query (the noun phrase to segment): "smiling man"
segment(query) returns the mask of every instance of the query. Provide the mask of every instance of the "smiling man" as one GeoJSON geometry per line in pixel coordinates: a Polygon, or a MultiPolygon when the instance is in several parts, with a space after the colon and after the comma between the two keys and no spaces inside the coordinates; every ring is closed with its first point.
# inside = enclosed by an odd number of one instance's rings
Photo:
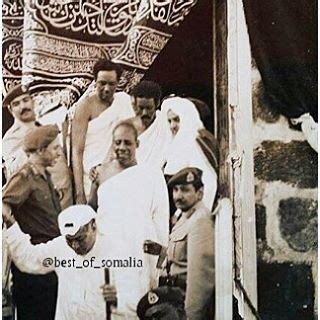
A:
{"type": "Polygon", "coordinates": [[[119,268],[114,271],[115,285],[118,296],[118,305],[113,315],[114,319],[137,319],[136,312],[136,307],[139,300],[147,291],[157,286],[158,282],[158,273],[156,269],[157,257],[148,256],[143,253],[143,240],[148,239],[167,245],[169,229],[169,213],[167,187],[162,171],[158,168],[151,167],[145,164],[137,164],[136,157],[136,150],[139,144],[137,130],[131,121],[123,121],[116,125],[113,131],[113,139],[112,146],[113,160],[102,164],[97,169],[97,175],[93,185],[92,193],[97,193],[97,198],[94,202],[90,196],[90,204],[95,203],[94,208],[98,208],[97,215],[97,221],[101,232],[105,234],[107,240],[106,252],[112,252],[113,256],[121,258],[133,257],[142,261],[142,268],[119,268]]]}

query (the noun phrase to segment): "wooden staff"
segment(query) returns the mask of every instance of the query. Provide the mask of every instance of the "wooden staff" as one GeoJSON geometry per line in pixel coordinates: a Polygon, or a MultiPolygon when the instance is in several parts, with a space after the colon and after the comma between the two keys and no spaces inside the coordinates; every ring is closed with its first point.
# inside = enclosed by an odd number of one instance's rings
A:
{"type": "MultiPolygon", "coordinates": [[[[108,301],[106,301],[106,318],[107,320],[111,320],[111,303],[108,301]]],[[[105,275],[105,284],[109,285],[110,283],[110,278],[109,269],[107,268],[104,269],[105,275]]]]}

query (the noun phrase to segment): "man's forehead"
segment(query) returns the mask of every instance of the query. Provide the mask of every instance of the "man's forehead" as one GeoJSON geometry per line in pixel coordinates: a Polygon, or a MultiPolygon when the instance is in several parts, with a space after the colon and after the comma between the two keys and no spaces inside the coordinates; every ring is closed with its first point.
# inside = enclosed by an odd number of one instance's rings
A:
{"type": "Polygon", "coordinates": [[[70,240],[76,239],[86,234],[88,230],[88,225],[90,222],[89,223],[85,225],[80,227],[78,231],[73,235],[67,235],[67,238],[70,240]]]}
{"type": "Polygon", "coordinates": [[[97,81],[104,80],[108,79],[113,78],[117,79],[117,74],[115,70],[100,70],[97,75],[97,81]]]}
{"type": "Polygon", "coordinates": [[[153,97],[144,97],[140,96],[142,97],[136,97],[136,101],[137,105],[145,106],[150,105],[156,106],[155,105],[155,101],[153,97]]]}
{"type": "Polygon", "coordinates": [[[194,188],[194,185],[191,183],[186,183],[188,184],[177,184],[172,187],[175,189],[180,189],[184,190],[189,189],[187,190],[192,189],[194,188]]]}
{"type": "Polygon", "coordinates": [[[168,118],[175,118],[179,117],[179,115],[170,109],[167,111],[167,114],[168,118]]]}
{"type": "Polygon", "coordinates": [[[130,137],[135,138],[135,136],[134,129],[130,127],[125,125],[121,125],[116,128],[114,132],[113,137],[115,140],[121,138],[126,138],[130,137]]]}
{"type": "Polygon", "coordinates": [[[24,99],[25,97],[32,98],[30,94],[27,92],[25,93],[24,93],[16,97],[12,100],[10,104],[15,103],[13,102],[18,102],[24,99]]]}

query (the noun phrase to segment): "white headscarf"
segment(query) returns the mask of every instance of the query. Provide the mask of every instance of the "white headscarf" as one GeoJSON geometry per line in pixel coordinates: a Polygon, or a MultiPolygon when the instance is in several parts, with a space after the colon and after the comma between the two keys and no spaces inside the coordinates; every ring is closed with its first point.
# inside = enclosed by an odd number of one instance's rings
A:
{"type": "Polygon", "coordinates": [[[171,140],[165,153],[166,163],[164,170],[164,174],[172,175],[176,173],[180,170],[186,167],[197,167],[203,171],[204,195],[203,201],[208,208],[211,210],[217,189],[217,174],[207,159],[196,140],[198,134],[198,130],[204,129],[199,113],[194,104],[189,99],[178,97],[171,97],[163,101],[161,111],[166,122],[168,131],[170,132],[171,140]],[[175,136],[172,135],[167,118],[167,114],[169,110],[178,115],[180,120],[179,130],[175,136]]]}

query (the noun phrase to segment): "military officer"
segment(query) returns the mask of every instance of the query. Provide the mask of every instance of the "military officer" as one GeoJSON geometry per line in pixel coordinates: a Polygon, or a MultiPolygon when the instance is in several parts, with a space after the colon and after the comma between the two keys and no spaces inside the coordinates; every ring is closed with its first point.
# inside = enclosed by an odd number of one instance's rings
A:
{"type": "Polygon", "coordinates": [[[181,212],[181,216],[173,228],[169,238],[169,244],[167,249],[151,241],[144,242],[144,251],[150,254],[159,255],[158,265],[163,264],[168,272],[164,282],[170,285],[179,287],[186,291],[185,303],[185,307],[187,318],[192,320],[209,319],[208,314],[213,315],[212,301],[214,289],[214,222],[210,213],[209,209],[205,207],[202,201],[203,193],[202,171],[197,168],[190,167],[183,169],[173,176],[168,182],[169,187],[173,189],[173,199],[176,206],[181,212]]]}
{"type": "MultiPolygon", "coordinates": [[[[3,214],[12,213],[19,225],[22,231],[30,235],[32,244],[44,243],[60,235],[57,219],[61,209],[57,193],[54,187],[49,173],[46,169],[53,166],[61,150],[60,145],[56,143],[56,138],[59,132],[58,127],[51,125],[47,125],[34,128],[26,135],[23,144],[23,149],[27,153],[28,159],[21,169],[11,176],[4,188],[2,199],[3,203],[3,214]]],[[[21,272],[12,264],[13,284],[13,296],[17,306],[18,318],[20,320],[54,319],[56,306],[57,290],[57,279],[56,274],[52,272],[46,275],[37,276],[21,272]]]]}
{"type": "MultiPolygon", "coordinates": [[[[4,135],[2,144],[3,150],[3,156],[7,177],[8,178],[18,170],[27,161],[27,157],[23,149],[23,141],[26,134],[32,129],[41,125],[36,121],[36,117],[34,109],[34,101],[27,86],[22,85],[18,85],[9,91],[3,101],[3,106],[7,107],[14,119],[14,123],[4,135]]],[[[65,156],[61,151],[59,156],[55,162],[55,165],[49,168],[49,170],[52,176],[53,183],[59,193],[59,198],[62,208],[66,208],[72,204],[72,197],[71,180],[65,156]]]]}
{"type": "Polygon", "coordinates": [[[168,319],[173,320],[185,320],[186,318],[184,307],[184,295],[183,291],[179,288],[174,288],[166,286],[162,286],[152,290],[148,291],[140,300],[137,306],[137,314],[139,318],[144,320],[151,319],[164,320],[168,319]]]}

